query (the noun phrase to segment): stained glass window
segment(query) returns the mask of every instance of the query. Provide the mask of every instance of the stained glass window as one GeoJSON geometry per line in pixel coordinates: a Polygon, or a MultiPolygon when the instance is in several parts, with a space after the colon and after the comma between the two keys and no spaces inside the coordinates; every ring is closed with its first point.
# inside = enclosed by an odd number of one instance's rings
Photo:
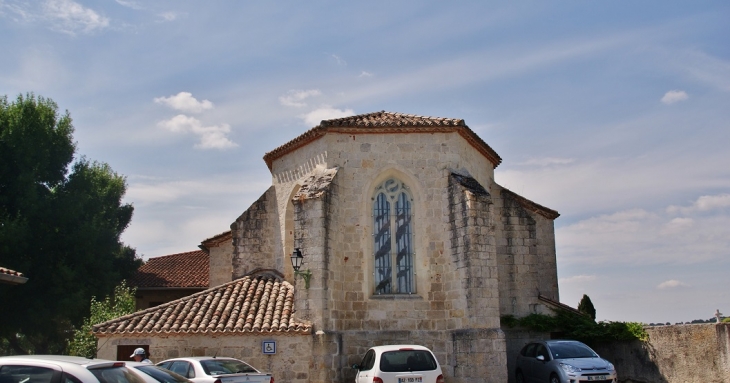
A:
{"type": "Polygon", "coordinates": [[[398,180],[392,178],[385,181],[375,189],[373,200],[374,273],[375,294],[415,293],[413,236],[412,223],[412,199],[406,186],[398,180]]]}

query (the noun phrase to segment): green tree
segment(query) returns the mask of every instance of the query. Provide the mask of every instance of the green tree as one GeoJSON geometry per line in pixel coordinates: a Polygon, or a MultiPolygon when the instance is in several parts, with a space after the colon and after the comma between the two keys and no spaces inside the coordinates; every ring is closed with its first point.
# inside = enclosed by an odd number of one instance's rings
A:
{"type": "Polygon", "coordinates": [[[0,307],[5,308],[0,316],[0,352],[17,354],[36,353],[62,353],[74,327],[80,325],[88,310],[91,297],[109,295],[120,282],[130,276],[141,262],[136,256],[135,250],[123,244],[119,238],[131,221],[133,206],[121,202],[126,190],[126,180],[107,165],[81,158],[72,163],[76,150],[73,135],[72,121],[68,112],[59,116],[56,105],[52,100],[29,94],[9,103],[7,97],[0,97],[0,265],[23,272],[29,279],[26,284],[13,286],[0,285],[0,307]]]}
{"type": "Polygon", "coordinates": [[[102,301],[97,301],[95,297],[91,297],[90,308],[90,315],[84,321],[80,328],[76,329],[73,337],[68,344],[67,351],[69,355],[84,356],[84,357],[95,358],[98,349],[96,337],[93,335],[92,330],[93,325],[97,324],[135,312],[135,295],[136,289],[128,287],[124,281],[119,286],[115,287],[113,298],[108,296],[102,301]]]}
{"type": "Polygon", "coordinates": [[[580,312],[585,314],[589,316],[591,319],[595,321],[596,317],[596,311],[589,297],[585,294],[584,294],[577,308],[580,312]]]}

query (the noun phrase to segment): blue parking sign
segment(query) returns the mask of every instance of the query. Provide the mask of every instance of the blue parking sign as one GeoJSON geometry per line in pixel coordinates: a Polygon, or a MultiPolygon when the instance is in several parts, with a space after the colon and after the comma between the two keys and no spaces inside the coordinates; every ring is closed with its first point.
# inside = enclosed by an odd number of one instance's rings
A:
{"type": "Polygon", "coordinates": [[[270,355],[276,354],[276,342],[274,341],[268,340],[270,341],[263,341],[262,344],[262,350],[263,354],[270,355]]]}

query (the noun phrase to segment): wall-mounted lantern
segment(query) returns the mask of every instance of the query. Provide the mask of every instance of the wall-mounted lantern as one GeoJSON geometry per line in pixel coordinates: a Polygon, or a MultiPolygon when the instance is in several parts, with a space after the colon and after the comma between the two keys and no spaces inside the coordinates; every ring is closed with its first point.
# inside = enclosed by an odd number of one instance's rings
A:
{"type": "Polygon", "coordinates": [[[291,262],[294,272],[295,278],[300,275],[304,279],[305,283],[305,288],[308,289],[310,285],[311,271],[308,269],[304,271],[299,271],[302,265],[303,261],[303,255],[299,248],[295,248],[291,256],[291,262]]]}

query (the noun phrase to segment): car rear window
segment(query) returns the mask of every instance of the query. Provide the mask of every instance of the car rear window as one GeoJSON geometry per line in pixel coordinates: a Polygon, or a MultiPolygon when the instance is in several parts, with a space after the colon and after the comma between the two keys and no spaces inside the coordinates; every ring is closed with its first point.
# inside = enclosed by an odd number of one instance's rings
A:
{"type": "Polygon", "coordinates": [[[383,372],[431,371],[436,369],[438,365],[432,354],[425,350],[398,350],[385,352],[381,355],[380,364],[380,370],[383,372]]]}
{"type": "Polygon", "coordinates": [[[49,368],[35,366],[13,365],[6,365],[1,367],[0,368],[0,383],[51,383],[53,378],[54,370],[49,368]]]}
{"type": "Polygon", "coordinates": [[[90,372],[98,379],[100,383],[146,383],[142,378],[127,369],[127,367],[112,367],[108,368],[99,368],[89,369],[90,372]]]}
{"type": "Polygon", "coordinates": [[[217,375],[241,373],[257,373],[258,371],[249,365],[241,361],[233,359],[211,359],[207,360],[201,360],[200,362],[206,374],[211,375],[217,375]]]}
{"type": "Polygon", "coordinates": [[[189,382],[188,379],[178,374],[168,370],[155,366],[140,366],[134,367],[146,374],[150,376],[159,382],[164,383],[178,383],[189,382]]]}

